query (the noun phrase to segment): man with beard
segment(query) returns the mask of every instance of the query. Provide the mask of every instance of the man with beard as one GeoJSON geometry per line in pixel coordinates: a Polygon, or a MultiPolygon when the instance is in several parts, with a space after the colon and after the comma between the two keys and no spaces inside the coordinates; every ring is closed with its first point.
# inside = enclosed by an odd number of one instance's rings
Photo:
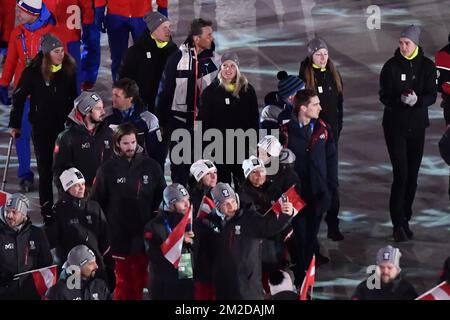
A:
{"type": "Polygon", "coordinates": [[[69,253],[64,268],[57,283],[48,290],[44,298],[46,300],[111,300],[111,296],[105,281],[96,277],[96,272],[98,268],[95,255],[86,245],[76,245],[69,253]]]}
{"type": "MultiPolygon", "coordinates": [[[[69,115],[66,123],[67,127],[58,137],[55,144],[54,153],[54,166],[53,168],[55,185],[62,189],[59,179],[63,171],[69,168],[74,167],[81,171],[85,179],[87,195],[92,185],[96,171],[103,162],[109,159],[112,153],[112,131],[103,121],[105,113],[103,102],[99,95],[95,92],[89,92],[85,91],[80,94],[74,102],[74,107],[69,115]]],[[[65,193],[62,190],[61,194],[65,193]]]]}
{"type": "Polygon", "coordinates": [[[417,294],[413,286],[400,275],[401,269],[399,265],[399,261],[401,256],[400,250],[389,245],[380,249],[379,248],[376,258],[377,267],[375,277],[375,283],[372,283],[369,278],[360,283],[356,289],[352,297],[353,300],[412,300],[416,298],[417,294]]]}
{"type": "Polygon", "coordinates": [[[113,143],[115,154],[98,169],[95,182],[92,189],[91,199],[97,201],[105,213],[110,230],[111,240],[111,252],[115,262],[116,287],[114,299],[119,300],[142,300],[143,288],[147,285],[148,271],[148,258],[144,250],[144,227],[156,214],[163,195],[163,191],[166,185],[163,173],[159,165],[153,159],[149,158],[142,152],[142,148],[137,144],[137,134],[134,125],[127,123],[118,126],[113,136],[113,143]]]}

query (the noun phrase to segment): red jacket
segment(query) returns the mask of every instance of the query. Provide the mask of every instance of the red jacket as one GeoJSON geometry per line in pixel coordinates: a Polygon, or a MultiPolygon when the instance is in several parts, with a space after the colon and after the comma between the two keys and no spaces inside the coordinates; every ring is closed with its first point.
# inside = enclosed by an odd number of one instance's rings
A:
{"type": "Polygon", "coordinates": [[[16,88],[22,73],[26,66],[26,58],[21,38],[22,31],[24,34],[25,42],[28,53],[28,57],[31,59],[35,57],[39,50],[42,35],[50,31],[54,32],[54,25],[49,24],[33,32],[28,30],[21,24],[12,31],[9,41],[8,53],[0,80],[0,86],[9,86],[9,85],[14,75],[14,88],[16,88]]]}
{"type": "Polygon", "coordinates": [[[450,44],[438,51],[435,57],[435,61],[436,67],[438,71],[439,76],[438,77],[438,90],[444,94],[448,97],[450,96],[450,44]]]}
{"type": "Polygon", "coordinates": [[[0,0],[0,41],[8,41],[11,33],[14,28],[15,20],[15,12],[16,0],[0,0]]]}
{"type": "Polygon", "coordinates": [[[61,40],[65,43],[81,40],[81,24],[92,24],[94,21],[93,0],[43,0],[48,9],[54,16],[56,23],[55,29],[59,35],[63,35],[61,40]]]}
{"type": "MultiPolygon", "coordinates": [[[[95,7],[98,7],[107,5],[108,10],[108,14],[112,14],[129,17],[143,17],[147,12],[152,11],[152,0],[95,0],[95,7]]],[[[167,8],[168,4],[168,0],[157,0],[156,2],[159,7],[167,8]]]]}

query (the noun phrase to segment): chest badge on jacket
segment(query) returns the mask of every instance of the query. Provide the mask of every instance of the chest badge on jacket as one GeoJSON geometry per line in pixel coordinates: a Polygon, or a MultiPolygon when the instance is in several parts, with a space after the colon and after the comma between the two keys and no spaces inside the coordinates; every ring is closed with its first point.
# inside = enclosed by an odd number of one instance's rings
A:
{"type": "Polygon", "coordinates": [[[5,250],[14,250],[14,247],[15,249],[14,243],[8,243],[10,244],[5,244],[4,247],[5,250]]]}
{"type": "Polygon", "coordinates": [[[241,233],[241,226],[239,225],[235,225],[235,235],[240,235],[241,233]]]}
{"type": "Polygon", "coordinates": [[[110,149],[110,145],[108,140],[104,140],[104,145],[105,149],[110,149]]]}
{"type": "Polygon", "coordinates": [[[117,179],[116,183],[119,184],[125,184],[126,182],[126,177],[120,177],[122,178],[117,178],[117,179]]]}
{"type": "Polygon", "coordinates": [[[91,215],[87,215],[86,217],[87,221],[88,224],[92,224],[92,219],[91,215]]]}
{"type": "Polygon", "coordinates": [[[82,149],[86,149],[90,148],[90,143],[88,142],[84,143],[82,143],[81,148],[82,149]]]}
{"type": "Polygon", "coordinates": [[[143,175],[143,184],[148,184],[149,183],[149,179],[148,175],[143,175]]]}
{"type": "Polygon", "coordinates": [[[29,241],[29,249],[32,250],[36,250],[35,242],[33,241],[29,241]]]}
{"type": "Polygon", "coordinates": [[[146,52],[147,59],[151,59],[151,52],[146,52]]]}

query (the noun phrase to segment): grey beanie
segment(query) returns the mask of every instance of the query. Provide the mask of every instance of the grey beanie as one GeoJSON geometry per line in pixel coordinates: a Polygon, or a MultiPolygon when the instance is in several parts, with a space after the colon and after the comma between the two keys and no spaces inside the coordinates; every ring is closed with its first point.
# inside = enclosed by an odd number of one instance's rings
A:
{"type": "Polygon", "coordinates": [[[320,38],[313,38],[307,45],[307,47],[309,55],[311,56],[317,51],[321,49],[327,49],[328,51],[327,43],[326,45],[325,41],[320,38]]]}
{"type": "Polygon", "coordinates": [[[102,100],[99,95],[95,92],[83,91],[74,101],[74,105],[82,115],[85,115],[89,113],[95,106],[98,102],[102,100]]]}
{"type": "Polygon", "coordinates": [[[233,52],[228,52],[224,54],[223,54],[221,58],[221,61],[222,65],[225,61],[229,60],[235,62],[235,63],[239,68],[239,60],[237,54],[233,52]]]}
{"type": "Polygon", "coordinates": [[[388,262],[393,264],[400,270],[399,260],[400,260],[401,255],[400,250],[389,245],[387,246],[382,248],[378,250],[376,258],[376,264],[379,265],[385,262],[388,262]]]}
{"type": "Polygon", "coordinates": [[[238,203],[239,206],[239,198],[238,196],[228,183],[225,183],[219,182],[216,186],[211,189],[211,194],[216,207],[219,208],[228,198],[232,198],[233,198],[233,196],[238,203]]]}
{"type": "Polygon", "coordinates": [[[410,26],[404,29],[401,33],[400,38],[407,38],[409,39],[417,45],[419,44],[419,39],[421,31],[420,27],[414,25],[410,25],[410,26]]]}
{"type": "Polygon", "coordinates": [[[156,11],[150,11],[145,14],[143,18],[144,21],[147,25],[148,30],[149,28],[150,33],[153,33],[160,25],[169,20],[167,17],[160,13],[156,11]]]}
{"type": "Polygon", "coordinates": [[[50,33],[47,33],[43,35],[41,39],[41,49],[44,54],[47,53],[48,53],[54,49],[59,47],[63,47],[63,45],[61,41],[54,35],[50,33]]]}
{"type": "Polygon", "coordinates": [[[29,200],[24,194],[20,193],[14,193],[7,199],[6,206],[5,215],[8,210],[12,210],[14,209],[21,213],[25,216],[27,215],[27,211],[29,207],[29,200]]]}
{"type": "Polygon", "coordinates": [[[78,245],[74,247],[73,247],[68,254],[66,264],[65,262],[64,267],[72,266],[76,266],[81,267],[85,264],[95,259],[96,258],[94,252],[85,245],[78,245]]]}
{"type": "Polygon", "coordinates": [[[185,187],[182,185],[178,183],[173,183],[165,188],[163,192],[163,198],[165,205],[169,206],[175,203],[176,202],[181,200],[186,197],[189,198],[189,194],[185,187]]]}

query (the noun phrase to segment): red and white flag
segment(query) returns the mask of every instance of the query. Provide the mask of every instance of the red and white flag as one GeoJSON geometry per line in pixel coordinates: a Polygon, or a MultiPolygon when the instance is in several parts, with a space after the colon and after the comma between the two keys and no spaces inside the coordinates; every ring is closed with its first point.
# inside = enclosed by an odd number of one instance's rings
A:
{"type": "Polygon", "coordinates": [[[2,191],[0,191],[0,207],[4,207],[6,204],[8,199],[11,195],[12,194],[2,191]]]}
{"type": "Polygon", "coordinates": [[[31,274],[33,278],[36,290],[39,295],[43,297],[48,289],[52,286],[56,284],[57,276],[57,265],[53,265],[47,267],[28,271],[14,275],[14,280],[18,279],[24,275],[31,274]]]}
{"type": "Polygon", "coordinates": [[[197,215],[197,219],[202,219],[210,213],[215,207],[213,200],[206,196],[203,196],[197,215]]]}
{"type": "Polygon", "coordinates": [[[307,293],[309,289],[309,288],[313,286],[315,282],[315,255],[313,255],[313,257],[311,261],[308,269],[302,284],[301,289],[299,295],[299,300],[307,300],[307,293]]]}
{"type": "Polygon", "coordinates": [[[294,216],[306,205],[302,198],[300,196],[297,192],[295,188],[295,185],[293,185],[279,198],[277,202],[274,203],[271,209],[278,216],[281,212],[282,203],[285,201],[288,201],[292,203],[294,208],[294,216]]]}
{"type": "Polygon", "coordinates": [[[444,281],[442,283],[423,294],[414,300],[450,300],[450,285],[449,283],[444,281]]]}
{"type": "Polygon", "coordinates": [[[163,254],[166,259],[174,265],[174,267],[178,269],[178,266],[182,251],[182,248],[184,239],[184,235],[186,227],[190,222],[192,214],[192,205],[189,209],[188,213],[186,213],[167,238],[160,246],[163,254]]]}

